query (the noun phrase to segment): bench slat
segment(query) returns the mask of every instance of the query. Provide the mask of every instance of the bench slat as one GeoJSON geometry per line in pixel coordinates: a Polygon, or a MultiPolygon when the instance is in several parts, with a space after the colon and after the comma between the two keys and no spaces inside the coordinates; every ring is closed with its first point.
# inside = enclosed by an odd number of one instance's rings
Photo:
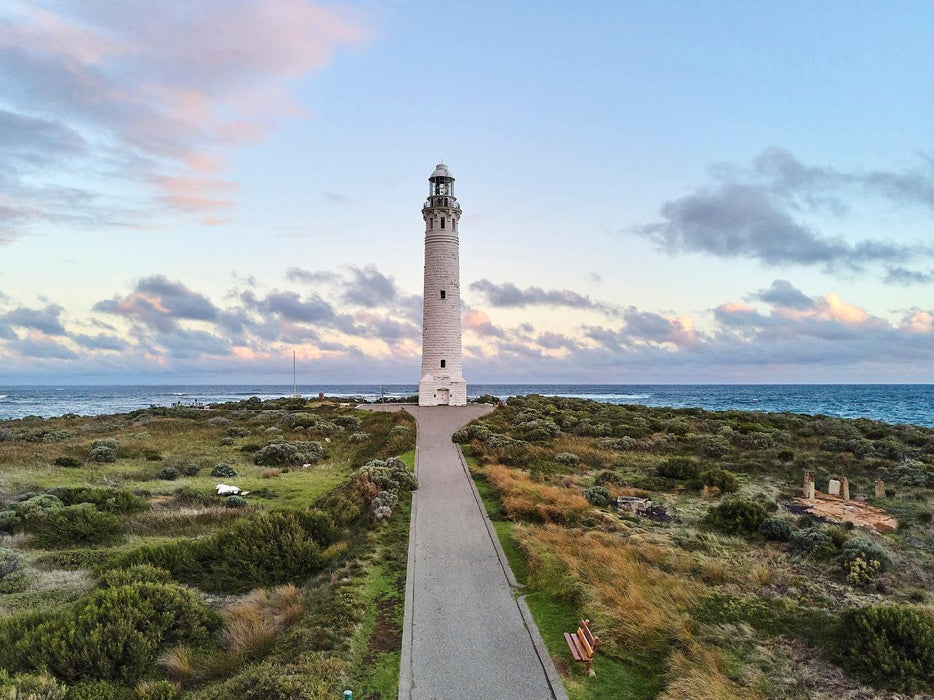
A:
{"type": "Polygon", "coordinates": [[[575,660],[575,661],[582,662],[585,660],[581,656],[574,639],[572,635],[568,633],[564,633],[564,637],[575,660]]]}
{"type": "Polygon", "coordinates": [[[594,651],[591,645],[588,641],[584,632],[582,628],[578,628],[577,633],[577,638],[586,655],[589,659],[593,657],[594,651]]]}
{"type": "Polygon", "coordinates": [[[592,658],[592,654],[588,652],[585,646],[580,639],[577,634],[571,634],[572,638],[577,646],[579,652],[581,656],[583,661],[590,661],[592,658]]]}
{"type": "Polygon", "coordinates": [[[590,646],[595,649],[598,644],[598,639],[594,637],[589,628],[589,620],[581,620],[580,622],[584,637],[590,646]]]}

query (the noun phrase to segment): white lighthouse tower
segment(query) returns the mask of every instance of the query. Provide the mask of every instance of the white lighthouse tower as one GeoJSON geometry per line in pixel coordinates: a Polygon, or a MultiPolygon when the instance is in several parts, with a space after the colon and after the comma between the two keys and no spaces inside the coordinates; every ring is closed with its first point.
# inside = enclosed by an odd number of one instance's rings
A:
{"type": "Polygon", "coordinates": [[[438,165],[430,177],[429,196],[422,209],[425,227],[424,305],[423,328],[422,376],[419,385],[419,406],[453,405],[462,406],[467,404],[466,380],[462,376],[458,222],[462,211],[453,192],[454,178],[443,163],[438,165]]]}

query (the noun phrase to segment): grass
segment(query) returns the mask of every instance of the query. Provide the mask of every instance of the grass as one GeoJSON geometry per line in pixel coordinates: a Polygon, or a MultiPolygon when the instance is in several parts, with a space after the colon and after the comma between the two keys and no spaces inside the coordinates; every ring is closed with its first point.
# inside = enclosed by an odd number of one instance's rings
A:
{"type": "Polygon", "coordinates": [[[526,585],[526,599],[573,700],[599,697],[687,699],[854,696],[866,690],[830,661],[832,636],[842,609],[884,602],[929,603],[931,597],[919,592],[934,585],[934,525],[930,505],[934,483],[934,430],[813,416],[615,406],[581,400],[519,396],[478,421],[488,431],[462,447],[479,493],[517,578],[526,585]],[[672,457],[689,458],[703,471],[717,467],[737,474],[740,498],[755,501],[796,530],[815,527],[834,537],[834,550],[820,557],[797,553],[782,542],[766,542],[757,532],[733,537],[712,530],[705,516],[723,498],[689,479],[661,478],[657,469],[672,457]],[[836,476],[848,476],[852,493],[872,493],[873,479],[885,477],[889,495],[875,503],[901,520],[897,533],[851,532],[800,517],[794,500],[804,468],[816,472],[819,485],[836,476]],[[839,548],[851,536],[868,537],[892,554],[896,566],[864,585],[848,582],[838,562],[839,548]],[[612,494],[650,497],[665,517],[651,518],[583,504],[579,499],[600,474],[612,494]],[[594,666],[598,677],[590,678],[572,661],[563,637],[583,617],[590,618],[602,642],[594,666]],[[563,451],[578,458],[555,459],[563,451]]]}

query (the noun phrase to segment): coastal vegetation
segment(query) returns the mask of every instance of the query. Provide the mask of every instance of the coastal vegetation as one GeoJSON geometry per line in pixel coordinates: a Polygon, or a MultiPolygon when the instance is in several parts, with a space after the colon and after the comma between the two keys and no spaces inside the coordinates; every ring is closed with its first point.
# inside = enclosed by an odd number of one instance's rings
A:
{"type": "MultiPolygon", "coordinates": [[[[599,697],[642,698],[862,698],[933,692],[934,591],[934,429],[795,414],[615,406],[575,398],[513,397],[493,413],[455,432],[503,547],[572,700],[599,697]],[[813,474],[819,491],[826,492],[829,480],[846,478],[852,499],[845,507],[860,517],[844,518],[814,508],[801,497],[805,471],[813,474]],[[592,678],[572,659],[562,635],[586,617],[600,640],[592,678]]],[[[818,494],[825,503],[843,503],[818,494]]]]}
{"type": "Polygon", "coordinates": [[[27,418],[0,423],[0,696],[98,700],[252,698],[281,700],[336,697],[345,687],[372,699],[396,697],[411,492],[417,485],[412,473],[415,425],[409,415],[365,412],[327,400],[251,400],[209,407],[154,407],[125,414],[93,417],[27,418]]]}

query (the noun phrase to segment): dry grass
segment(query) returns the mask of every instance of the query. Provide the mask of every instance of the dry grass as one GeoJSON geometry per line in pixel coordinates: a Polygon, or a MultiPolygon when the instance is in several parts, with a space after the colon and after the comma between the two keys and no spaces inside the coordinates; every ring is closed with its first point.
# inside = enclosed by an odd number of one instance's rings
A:
{"type": "Polygon", "coordinates": [[[617,536],[599,532],[574,531],[550,525],[545,527],[518,526],[515,530],[515,537],[529,554],[533,580],[538,568],[549,565],[543,554],[556,557],[566,568],[568,574],[586,590],[588,599],[583,603],[594,607],[583,612],[598,622],[602,642],[609,651],[640,649],[652,652],[661,652],[674,640],[685,640],[689,638],[688,626],[690,619],[687,611],[696,599],[699,590],[694,582],[663,570],[674,568],[681,569],[685,562],[671,560],[671,554],[662,548],[641,544],[637,546],[620,540],[617,536]]]}
{"type": "Polygon", "coordinates": [[[260,476],[264,479],[279,477],[281,473],[280,469],[276,468],[269,468],[271,469],[266,469],[261,472],[260,476]]]}
{"type": "Polygon", "coordinates": [[[131,533],[144,536],[150,535],[173,536],[195,536],[213,531],[220,527],[228,525],[242,517],[243,513],[235,509],[220,506],[204,508],[184,507],[176,509],[153,510],[133,515],[128,519],[128,526],[131,533]]]}
{"type": "Polygon", "coordinates": [[[724,674],[720,655],[717,650],[691,640],[686,650],[675,650],[669,658],[669,682],[659,700],[757,700],[760,696],[738,686],[724,674]]]}
{"type": "Polygon", "coordinates": [[[534,482],[526,473],[495,464],[491,464],[485,470],[487,479],[500,495],[505,510],[512,517],[548,523],[561,522],[573,522],[592,508],[586,499],[576,490],[534,482]]]}
{"type": "Polygon", "coordinates": [[[197,667],[196,660],[192,651],[186,646],[179,646],[168,650],[160,656],[157,663],[166,673],[169,677],[178,682],[183,684],[194,678],[197,667]]]}

